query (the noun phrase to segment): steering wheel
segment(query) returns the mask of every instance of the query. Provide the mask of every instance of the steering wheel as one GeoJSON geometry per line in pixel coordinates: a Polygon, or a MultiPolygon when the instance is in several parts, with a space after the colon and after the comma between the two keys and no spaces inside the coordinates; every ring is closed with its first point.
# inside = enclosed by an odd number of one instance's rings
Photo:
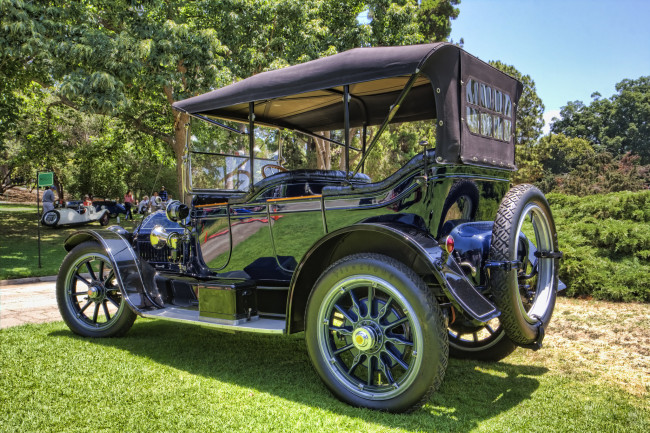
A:
{"type": "Polygon", "coordinates": [[[262,172],[263,178],[265,178],[270,176],[278,172],[284,172],[288,171],[288,170],[280,165],[274,164],[268,164],[262,167],[262,172]],[[277,171],[272,171],[275,170],[277,171]]]}

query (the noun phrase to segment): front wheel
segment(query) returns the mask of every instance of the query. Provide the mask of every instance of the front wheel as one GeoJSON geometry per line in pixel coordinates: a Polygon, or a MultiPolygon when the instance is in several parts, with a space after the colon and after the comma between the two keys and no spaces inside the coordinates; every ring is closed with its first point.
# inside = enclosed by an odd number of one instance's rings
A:
{"type": "Polygon", "coordinates": [[[412,411],[425,403],[442,382],[448,361],[448,343],[445,322],[439,306],[422,280],[414,271],[394,259],[379,254],[359,254],[346,257],[329,267],[319,278],[309,298],[306,315],[306,335],[308,351],[315,368],[326,386],[340,399],[352,405],[394,412],[412,411]]]}
{"type": "Polygon", "coordinates": [[[88,337],[110,337],[123,335],[130,329],[136,317],[135,313],[130,309],[122,295],[117,283],[115,271],[104,249],[97,242],[84,242],[73,249],[65,258],[62,264],[57,278],[56,291],[57,303],[62,317],[68,326],[74,333],[88,337]]]}

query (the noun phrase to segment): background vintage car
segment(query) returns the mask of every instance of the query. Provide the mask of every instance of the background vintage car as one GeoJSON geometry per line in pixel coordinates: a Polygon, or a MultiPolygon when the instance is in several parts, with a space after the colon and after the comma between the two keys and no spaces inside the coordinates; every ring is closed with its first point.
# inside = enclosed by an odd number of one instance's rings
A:
{"type": "Polygon", "coordinates": [[[94,222],[99,222],[101,226],[106,226],[109,221],[108,210],[96,210],[95,206],[84,207],[82,202],[70,201],[65,203],[65,207],[59,207],[43,214],[41,219],[41,223],[46,226],[54,228],[65,226],[74,226],[83,225],[94,222]]]}
{"type": "Polygon", "coordinates": [[[102,209],[107,209],[110,217],[114,218],[122,214],[126,215],[126,210],[123,204],[119,203],[115,201],[105,200],[93,200],[93,206],[97,209],[101,210],[102,209]]]}

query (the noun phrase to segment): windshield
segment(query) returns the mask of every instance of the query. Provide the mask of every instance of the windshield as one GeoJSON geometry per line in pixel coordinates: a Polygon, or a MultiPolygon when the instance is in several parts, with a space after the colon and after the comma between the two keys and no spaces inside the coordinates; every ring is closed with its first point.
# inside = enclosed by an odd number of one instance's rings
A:
{"type": "Polygon", "coordinates": [[[189,154],[190,160],[190,185],[193,190],[226,190],[243,191],[263,178],[263,167],[269,165],[278,165],[278,149],[277,140],[273,139],[277,132],[272,130],[266,131],[256,126],[255,135],[254,158],[253,170],[251,168],[249,150],[249,141],[246,125],[230,122],[223,122],[230,130],[213,125],[208,122],[197,119],[191,121],[189,154]]]}

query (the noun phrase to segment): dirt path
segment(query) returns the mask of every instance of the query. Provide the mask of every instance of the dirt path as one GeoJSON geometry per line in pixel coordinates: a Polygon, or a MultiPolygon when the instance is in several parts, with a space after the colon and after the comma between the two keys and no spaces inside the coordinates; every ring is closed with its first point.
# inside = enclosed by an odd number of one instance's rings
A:
{"type": "MultiPolygon", "coordinates": [[[[15,187],[8,190],[2,195],[0,195],[0,202],[13,203],[36,204],[37,197],[36,196],[36,189],[30,191],[23,187],[15,187]]],[[[40,192],[42,196],[43,190],[41,187],[40,192]]]]}

